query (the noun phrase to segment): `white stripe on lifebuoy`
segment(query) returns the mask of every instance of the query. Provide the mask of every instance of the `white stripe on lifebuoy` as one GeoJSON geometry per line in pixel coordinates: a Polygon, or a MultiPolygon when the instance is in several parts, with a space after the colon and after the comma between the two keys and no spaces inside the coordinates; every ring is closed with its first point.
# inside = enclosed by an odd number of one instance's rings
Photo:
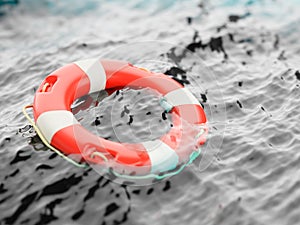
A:
{"type": "Polygon", "coordinates": [[[64,128],[75,124],[79,124],[79,123],[74,116],[72,112],[65,110],[56,110],[54,111],[48,111],[41,114],[38,118],[36,122],[37,125],[48,142],[51,143],[51,141],[56,132],[64,128]]]}
{"type": "Polygon", "coordinates": [[[201,106],[199,102],[195,97],[188,89],[184,88],[180,88],[166,94],[164,97],[166,98],[167,102],[171,104],[172,106],[176,106],[190,104],[199,105],[201,106]]]}
{"type": "Polygon", "coordinates": [[[90,89],[89,93],[91,93],[99,91],[104,90],[106,85],[106,74],[104,69],[99,59],[87,59],[89,60],[85,60],[74,62],[80,69],[84,71],[87,76],[89,77],[90,83],[90,89]]]}
{"type": "Polygon", "coordinates": [[[156,141],[150,141],[144,142],[142,143],[144,147],[147,151],[151,162],[151,173],[162,172],[163,172],[174,169],[177,165],[179,160],[179,158],[175,151],[166,144],[163,142],[159,140],[154,140],[156,141]]]}

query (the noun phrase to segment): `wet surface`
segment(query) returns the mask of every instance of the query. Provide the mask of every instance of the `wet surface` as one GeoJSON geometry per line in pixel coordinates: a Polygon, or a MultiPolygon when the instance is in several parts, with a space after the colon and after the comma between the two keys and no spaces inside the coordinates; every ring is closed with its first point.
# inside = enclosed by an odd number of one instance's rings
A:
{"type": "MultiPolygon", "coordinates": [[[[10,4],[1,8],[0,37],[0,84],[1,88],[0,147],[0,224],[187,224],[240,224],[275,224],[286,225],[299,224],[300,131],[299,126],[300,112],[299,20],[300,2],[296,0],[286,1],[249,1],[243,0],[207,1],[134,1],[126,3],[122,1],[77,1],[69,8],[69,1],[31,1],[14,6],[10,4]],[[115,54],[106,52],[128,43],[142,41],[156,40],[168,42],[172,47],[155,49],[153,55],[171,63],[149,68],[167,74],[191,89],[204,107],[211,127],[210,140],[199,159],[180,174],[157,184],[143,187],[134,187],[118,184],[105,179],[91,169],[83,169],[72,166],[43,145],[21,112],[22,106],[32,102],[35,91],[45,76],[57,68],[75,60],[115,54]],[[212,78],[199,65],[200,58],[212,72],[212,78]],[[219,89],[223,96],[217,93],[219,89]]],[[[133,127],[136,132],[142,131],[140,115],[151,118],[160,118],[163,123],[168,121],[157,105],[137,111],[129,107],[130,95],[123,99],[120,91],[114,100],[121,105],[113,116],[124,119],[122,126],[133,127]]],[[[109,134],[109,122],[101,117],[101,110],[106,109],[99,106],[94,115],[85,117],[86,125],[103,132],[104,137],[113,139],[113,134],[109,134]]],[[[115,57],[136,62],[132,56],[148,57],[148,44],[131,55],[125,51],[117,50],[115,57]]],[[[143,66],[147,68],[147,63],[140,62],[143,66]]],[[[144,138],[150,135],[146,131],[144,138]]]]}

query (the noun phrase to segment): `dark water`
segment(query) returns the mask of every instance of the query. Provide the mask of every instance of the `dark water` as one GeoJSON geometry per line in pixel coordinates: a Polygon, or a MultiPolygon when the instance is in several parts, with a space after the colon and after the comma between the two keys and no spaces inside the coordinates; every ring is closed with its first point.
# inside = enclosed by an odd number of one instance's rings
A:
{"type": "MultiPolygon", "coordinates": [[[[1,121],[0,158],[1,175],[0,188],[0,224],[193,224],[241,224],[246,225],[267,224],[289,225],[300,223],[300,153],[300,106],[300,68],[299,64],[300,4],[298,0],[264,0],[160,1],[86,1],[43,1],[25,0],[16,6],[6,5],[1,7],[0,30],[1,121]],[[35,90],[48,73],[70,62],[91,57],[107,57],[127,60],[153,70],[167,73],[190,88],[203,105],[208,117],[211,132],[208,143],[203,147],[203,154],[195,163],[176,176],[151,186],[133,187],[114,183],[100,176],[93,170],[74,167],[43,146],[22,114],[21,107],[32,102],[35,90]]],[[[131,109],[131,113],[140,113],[152,110],[154,115],[160,115],[159,107],[154,101],[145,109],[131,109]]],[[[83,112],[86,126],[91,125],[104,109],[99,107],[94,112],[99,115],[89,115],[89,111],[83,112]]],[[[137,116],[132,125],[146,137],[150,134],[143,131],[141,124],[142,119],[137,116]]],[[[97,132],[109,132],[110,123],[104,123],[96,127],[97,132]]],[[[129,93],[124,104],[135,96],[129,93]]],[[[115,117],[120,118],[119,111],[115,117]]]]}

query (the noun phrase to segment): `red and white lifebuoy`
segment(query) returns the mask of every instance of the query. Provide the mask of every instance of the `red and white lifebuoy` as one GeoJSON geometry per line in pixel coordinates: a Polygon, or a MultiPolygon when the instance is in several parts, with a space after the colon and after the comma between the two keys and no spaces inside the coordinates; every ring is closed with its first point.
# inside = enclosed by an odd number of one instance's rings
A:
{"type": "MultiPolygon", "coordinates": [[[[61,68],[55,71],[46,77],[36,92],[33,106],[34,110],[34,117],[36,124],[47,141],[53,146],[65,154],[80,154],[87,162],[99,164],[103,163],[103,157],[92,153],[99,152],[109,160],[115,161],[117,170],[127,171],[126,173],[144,174],[165,172],[173,169],[180,164],[184,157],[189,156],[194,150],[194,148],[183,154],[178,152],[178,148],[187,139],[182,132],[182,121],[186,121],[191,124],[206,124],[206,117],[204,111],[197,99],[185,88],[180,84],[164,74],[150,72],[132,65],[127,62],[119,61],[92,59],[72,63],[61,68]],[[161,93],[166,101],[172,105],[172,111],[175,116],[172,117],[173,126],[168,133],[164,135],[158,140],[139,143],[119,143],[110,141],[97,136],[83,128],[75,118],[71,110],[72,103],[78,98],[88,94],[102,90],[115,89],[120,89],[126,86],[135,87],[146,87],[154,89],[161,93]]],[[[198,141],[199,146],[205,142],[205,135],[202,135],[198,141]]]]}

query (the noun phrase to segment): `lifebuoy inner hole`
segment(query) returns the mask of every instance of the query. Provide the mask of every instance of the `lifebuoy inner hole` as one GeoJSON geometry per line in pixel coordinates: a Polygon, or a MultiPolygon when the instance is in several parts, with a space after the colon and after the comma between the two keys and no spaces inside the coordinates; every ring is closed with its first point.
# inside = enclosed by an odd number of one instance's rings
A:
{"type": "Polygon", "coordinates": [[[146,88],[133,88],[117,89],[115,88],[91,94],[78,99],[72,104],[72,111],[83,127],[84,127],[96,135],[111,141],[119,142],[136,143],[157,139],[169,131],[172,126],[171,116],[160,103],[162,95],[152,89],[146,88]],[[103,92],[107,93],[107,97],[103,97],[103,92]],[[97,97],[102,96],[100,99],[97,97]]]}

